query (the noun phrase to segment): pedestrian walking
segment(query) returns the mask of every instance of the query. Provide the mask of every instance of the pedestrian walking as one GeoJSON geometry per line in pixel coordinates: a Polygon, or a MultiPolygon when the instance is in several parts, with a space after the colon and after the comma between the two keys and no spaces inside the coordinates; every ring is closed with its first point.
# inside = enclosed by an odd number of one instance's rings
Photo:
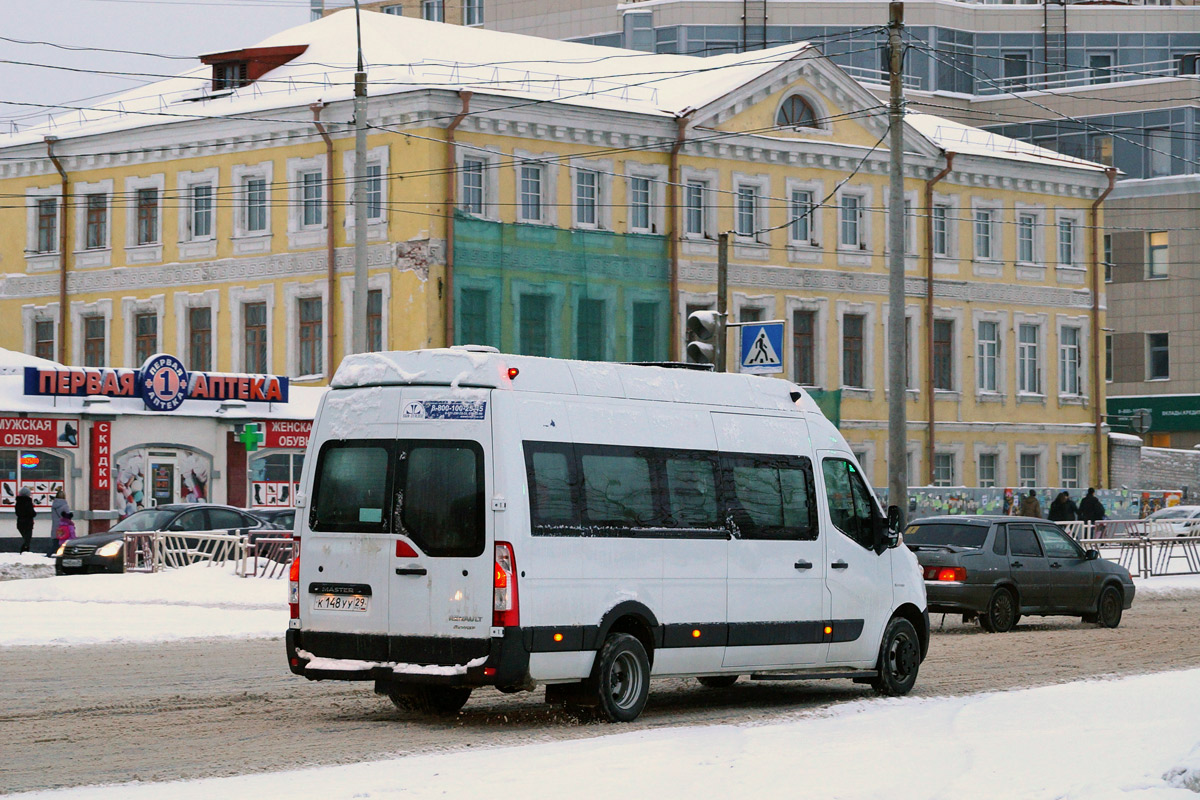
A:
{"type": "Polygon", "coordinates": [[[1090,487],[1087,491],[1085,498],[1079,503],[1078,516],[1080,520],[1093,526],[1093,538],[1098,538],[1103,527],[1102,522],[1106,517],[1106,511],[1101,501],[1096,495],[1096,489],[1090,487]]]}
{"type": "Polygon", "coordinates": [[[52,557],[55,555],[59,545],[58,538],[58,532],[63,515],[71,513],[70,506],[66,499],[64,491],[60,489],[56,493],[51,505],[51,513],[50,549],[47,555],[52,557]]]}
{"type": "Polygon", "coordinates": [[[1022,498],[1019,505],[1018,512],[1018,516],[1035,517],[1042,517],[1041,508],[1034,489],[1030,489],[1027,495],[1022,498]]]}
{"type": "Polygon", "coordinates": [[[22,487],[19,491],[15,503],[15,512],[17,528],[22,538],[20,553],[30,552],[34,522],[36,512],[31,495],[31,490],[27,487],[22,487]]]}
{"type": "Polygon", "coordinates": [[[1048,519],[1052,521],[1063,522],[1076,520],[1077,516],[1077,507],[1067,491],[1062,491],[1051,504],[1048,513],[1048,519]]]}

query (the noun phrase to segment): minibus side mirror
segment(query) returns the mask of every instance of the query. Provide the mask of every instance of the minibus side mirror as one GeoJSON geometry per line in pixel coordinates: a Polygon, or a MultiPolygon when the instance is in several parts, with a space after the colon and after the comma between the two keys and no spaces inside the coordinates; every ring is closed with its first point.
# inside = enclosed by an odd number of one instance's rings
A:
{"type": "Polygon", "coordinates": [[[894,534],[898,533],[900,526],[900,508],[896,505],[889,505],[887,509],[887,522],[889,532],[894,534]]]}
{"type": "Polygon", "coordinates": [[[899,509],[895,506],[889,506],[886,518],[876,516],[874,520],[875,526],[874,535],[874,549],[877,554],[881,554],[886,550],[897,546],[899,542],[899,509]]]}

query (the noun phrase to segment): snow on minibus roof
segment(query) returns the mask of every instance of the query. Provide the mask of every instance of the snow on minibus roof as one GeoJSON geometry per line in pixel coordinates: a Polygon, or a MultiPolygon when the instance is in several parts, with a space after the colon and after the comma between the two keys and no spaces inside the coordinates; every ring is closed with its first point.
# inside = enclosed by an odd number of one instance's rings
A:
{"type": "Polygon", "coordinates": [[[515,391],[696,403],[820,413],[815,401],[800,387],[785,380],[733,373],[719,374],[703,371],[660,367],[533,357],[458,347],[442,349],[360,354],[345,357],[331,381],[333,390],[390,385],[417,385],[499,389],[515,391]]]}

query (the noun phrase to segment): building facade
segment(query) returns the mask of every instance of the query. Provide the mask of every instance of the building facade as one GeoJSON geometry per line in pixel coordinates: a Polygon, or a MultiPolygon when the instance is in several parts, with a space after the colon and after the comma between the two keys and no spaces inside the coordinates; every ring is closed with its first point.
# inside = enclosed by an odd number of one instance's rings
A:
{"type": "MultiPolygon", "coordinates": [[[[1097,332],[1105,324],[1092,237],[1108,181],[1104,168],[933,117],[911,114],[905,133],[907,363],[891,364],[885,353],[887,309],[887,122],[877,98],[812,47],[792,44],[756,54],[697,57],[641,54],[374,14],[362,30],[370,71],[367,181],[358,187],[369,213],[369,347],[386,351],[471,342],[529,354],[625,361],[681,359],[687,314],[715,305],[716,234],[731,231],[730,309],[736,320],[786,319],[785,377],[809,386],[843,430],[875,484],[886,485],[886,371],[902,367],[908,376],[909,480],[944,485],[1029,486],[1103,484],[1097,332]]],[[[136,367],[148,352],[175,351],[192,370],[280,373],[299,386],[323,384],[350,341],[354,186],[351,111],[353,14],[340,12],[275,36],[255,48],[207,56],[202,67],[116,100],[106,112],[9,137],[0,149],[0,186],[25,204],[0,210],[2,345],[81,366],[136,367]]]]}

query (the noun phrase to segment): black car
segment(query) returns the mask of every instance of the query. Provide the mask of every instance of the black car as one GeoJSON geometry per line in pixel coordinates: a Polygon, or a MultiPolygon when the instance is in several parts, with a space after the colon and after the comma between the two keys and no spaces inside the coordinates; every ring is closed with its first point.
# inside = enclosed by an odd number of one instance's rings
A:
{"type": "Polygon", "coordinates": [[[116,524],[106,533],[90,535],[69,540],[59,547],[55,557],[56,574],[123,573],[125,568],[124,537],[126,533],[162,531],[168,532],[224,533],[233,530],[260,530],[268,527],[266,522],[242,510],[227,506],[208,504],[171,504],[138,511],[116,524]]]}
{"type": "Polygon", "coordinates": [[[255,508],[249,510],[249,513],[265,521],[273,528],[290,535],[294,527],[296,510],[292,508],[255,508]]]}
{"type": "Polygon", "coordinates": [[[1131,607],[1136,588],[1127,569],[1100,557],[1097,550],[1085,550],[1053,522],[1035,518],[980,515],[923,518],[910,523],[904,534],[904,543],[915,553],[922,568],[930,613],[962,613],[965,622],[976,617],[984,631],[1004,633],[1016,625],[1022,615],[1069,615],[1113,629],[1119,625],[1123,610],[1131,607]]]}

